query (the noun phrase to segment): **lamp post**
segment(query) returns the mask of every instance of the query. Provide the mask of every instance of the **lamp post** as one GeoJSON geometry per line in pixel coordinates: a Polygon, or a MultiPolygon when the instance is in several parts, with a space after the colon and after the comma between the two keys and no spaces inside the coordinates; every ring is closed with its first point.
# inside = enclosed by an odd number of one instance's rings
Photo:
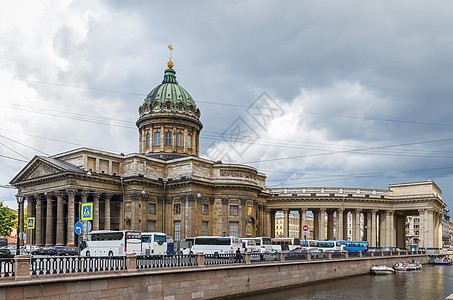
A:
{"type": "Polygon", "coordinates": [[[120,180],[122,192],[122,221],[123,227],[122,225],[122,230],[125,230],[125,195],[124,188],[123,179],[121,176],[120,180]]]}
{"type": "Polygon", "coordinates": [[[23,228],[23,226],[21,226],[22,222],[21,221],[21,208],[23,201],[23,197],[19,195],[16,195],[16,199],[18,206],[18,221],[17,236],[16,255],[20,255],[20,239],[23,228]]]}

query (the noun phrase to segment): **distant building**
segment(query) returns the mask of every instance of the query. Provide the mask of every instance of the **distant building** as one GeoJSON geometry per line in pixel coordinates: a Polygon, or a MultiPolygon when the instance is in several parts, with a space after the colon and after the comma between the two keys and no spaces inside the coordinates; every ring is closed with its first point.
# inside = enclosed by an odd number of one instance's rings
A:
{"type": "Polygon", "coordinates": [[[449,209],[445,208],[442,211],[442,244],[445,245],[449,245],[451,241],[450,221],[449,209]]]}

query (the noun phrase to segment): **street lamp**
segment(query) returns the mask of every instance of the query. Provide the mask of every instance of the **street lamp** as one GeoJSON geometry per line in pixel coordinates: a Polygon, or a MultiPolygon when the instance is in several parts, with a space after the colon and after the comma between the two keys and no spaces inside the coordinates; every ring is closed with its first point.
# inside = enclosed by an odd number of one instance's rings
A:
{"type": "Polygon", "coordinates": [[[18,206],[18,219],[17,238],[17,242],[16,251],[16,255],[20,255],[20,241],[21,235],[23,228],[23,224],[21,227],[22,222],[21,221],[21,208],[23,201],[23,197],[18,195],[16,195],[16,198],[18,206]]]}

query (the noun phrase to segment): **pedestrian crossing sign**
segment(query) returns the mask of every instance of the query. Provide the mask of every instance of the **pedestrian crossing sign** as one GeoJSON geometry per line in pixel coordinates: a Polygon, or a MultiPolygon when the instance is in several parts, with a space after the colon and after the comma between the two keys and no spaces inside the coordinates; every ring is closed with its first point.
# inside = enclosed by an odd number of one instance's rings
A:
{"type": "Polygon", "coordinates": [[[35,218],[33,217],[29,217],[31,218],[27,218],[27,229],[34,229],[35,227],[35,218]]]}
{"type": "Polygon", "coordinates": [[[84,203],[86,204],[82,204],[81,217],[82,220],[93,220],[93,203],[84,203]]]}

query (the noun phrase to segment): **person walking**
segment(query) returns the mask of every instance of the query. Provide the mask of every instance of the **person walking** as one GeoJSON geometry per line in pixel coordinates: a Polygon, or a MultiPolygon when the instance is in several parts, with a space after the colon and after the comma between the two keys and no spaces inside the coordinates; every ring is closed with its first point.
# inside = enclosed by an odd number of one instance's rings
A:
{"type": "Polygon", "coordinates": [[[264,261],[264,256],[267,251],[264,246],[261,246],[260,250],[259,248],[260,257],[260,261],[264,261]]]}

